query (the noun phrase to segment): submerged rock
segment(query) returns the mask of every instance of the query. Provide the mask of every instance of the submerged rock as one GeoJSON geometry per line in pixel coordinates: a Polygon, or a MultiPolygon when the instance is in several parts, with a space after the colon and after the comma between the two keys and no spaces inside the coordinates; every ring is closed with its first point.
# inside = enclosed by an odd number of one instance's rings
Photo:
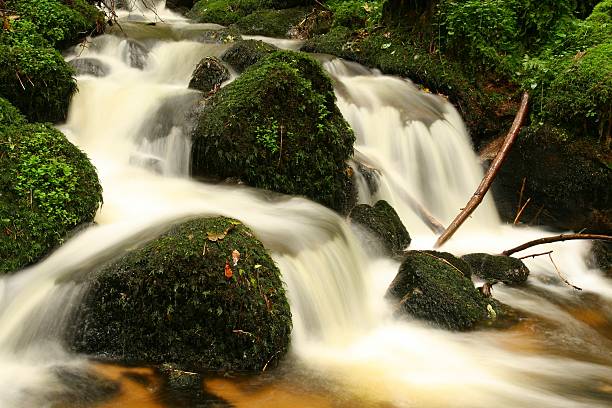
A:
{"type": "Polygon", "coordinates": [[[331,81],[317,61],[301,53],[278,50],[245,71],[241,76],[211,97],[200,113],[196,127],[192,135],[192,175],[222,179],[237,177],[252,186],[292,195],[301,195],[344,213],[349,202],[350,180],[346,162],[353,153],[354,134],[336,106],[331,81]]]}
{"type": "Polygon", "coordinates": [[[387,290],[386,297],[396,307],[396,315],[407,315],[434,323],[444,328],[454,330],[466,330],[471,329],[487,321],[499,318],[503,313],[499,303],[491,299],[484,298],[474,286],[471,280],[465,277],[464,273],[447,261],[448,255],[441,255],[433,251],[424,252],[418,251],[410,251],[401,265],[397,275],[387,290]]]}
{"type": "Polygon", "coordinates": [[[288,348],[291,326],[291,314],[278,269],[261,243],[246,226],[232,219],[219,217],[195,219],[176,225],[161,236],[104,268],[89,280],[90,290],[81,306],[71,344],[76,351],[117,359],[124,362],[175,363],[187,368],[210,369],[260,370],[267,362],[279,360],[288,348]]]}
{"type": "Polygon", "coordinates": [[[229,79],[230,75],[228,70],[218,58],[214,57],[206,57],[201,60],[194,71],[189,84],[189,88],[196,89],[206,93],[211,91],[219,87],[221,83],[229,79]]]}
{"type": "Polygon", "coordinates": [[[357,223],[365,228],[382,246],[387,253],[395,257],[402,257],[403,251],[410,243],[411,239],[409,234],[395,210],[385,200],[380,200],[373,206],[362,204],[355,206],[351,211],[349,217],[351,221],[357,223]]]}
{"type": "Polygon", "coordinates": [[[76,58],[67,62],[68,64],[73,67],[77,75],[90,75],[96,77],[103,77],[107,75],[110,71],[110,67],[106,64],[99,60],[95,58],[76,58]]]}
{"type": "Polygon", "coordinates": [[[126,40],[126,45],[123,51],[123,59],[133,68],[144,69],[148,58],[149,51],[146,46],[139,42],[135,40],[131,39],[126,40]]]}
{"type": "Polygon", "coordinates": [[[273,52],[278,50],[278,48],[270,44],[257,40],[246,40],[242,41],[238,41],[233,45],[222,55],[221,59],[226,62],[239,73],[243,71],[248,67],[256,63],[263,58],[273,52]]]}
{"type": "Polygon", "coordinates": [[[513,257],[501,255],[491,255],[484,253],[473,253],[462,256],[461,259],[470,265],[474,274],[480,278],[492,283],[499,281],[509,285],[518,285],[526,282],[529,275],[529,270],[521,260],[513,257]]]}

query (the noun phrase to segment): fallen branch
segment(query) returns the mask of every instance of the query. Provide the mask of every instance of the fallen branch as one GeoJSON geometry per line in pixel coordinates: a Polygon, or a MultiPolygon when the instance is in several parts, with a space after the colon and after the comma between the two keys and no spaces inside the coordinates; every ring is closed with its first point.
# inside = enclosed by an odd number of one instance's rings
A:
{"type": "Polygon", "coordinates": [[[503,255],[509,256],[513,254],[534,246],[550,243],[565,241],[570,240],[597,240],[612,241],[612,236],[607,235],[595,234],[585,234],[579,233],[577,234],[563,234],[555,236],[547,237],[534,240],[528,242],[508,250],[502,252],[502,256],[503,255]]]}
{"type": "Polygon", "coordinates": [[[534,258],[538,256],[548,255],[552,253],[553,252],[552,250],[546,252],[533,254],[520,257],[517,259],[523,260],[521,259],[534,258]]]}
{"type": "Polygon", "coordinates": [[[532,198],[528,198],[526,202],[524,204],[520,209],[517,214],[513,222],[513,225],[517,225],[525,209],[530,202],[532,198]]]}
{"type": "Polygon", "coordinates": [[[564,283],[573,288],[580,291],[582,290],[581,288],[574,285],[569,282],[561,273],[559,269],[553,259],[551,254],[549,253],[548,255],[550,259],[550,260],[554,267],[559,277],[564,283]]]}
{"type": "Polygon", "coordinates": [[[482,201],[485,195],[489,189],[509,151],[520,131],[527,113],[529,98],[529,94],[525,92],[522,98],[521,104],[513,123],[500,149],[476,191],[465,207],[440,236],[433,247],[438,248],[451,238],[456,231],[473,212],[482,201]]]}

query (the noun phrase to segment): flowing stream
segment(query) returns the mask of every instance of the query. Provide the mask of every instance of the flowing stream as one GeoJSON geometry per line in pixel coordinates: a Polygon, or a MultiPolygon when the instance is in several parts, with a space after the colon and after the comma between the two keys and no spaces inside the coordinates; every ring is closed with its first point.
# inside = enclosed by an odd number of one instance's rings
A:
{"type": "MultiPolygon", "coordinates": [[[[188,23],[158,1],[154,13],[144,1],[121,13],[125,34],[106,35],[93,39],[87,48],[76,47],[65,58],[96,58],[109,72],[105,77],[78,76],[79,91],[72,100],[68,121],[59,128],[94,161],[104,188],[104,204],[96,218],[97,224],[81,232],[40,263],[0,280],[0,407],[35,407],[52,405],[67,387],[57,371],[64,368],[84,369],[91,364],[85,356],[72,355],[63,348],[63,326],[85,290],[70,279],[87,272],[157,234],[172,222],[194,215],[220,214],[237,218],[252,228],[273,254],[287,286],[294,319],[291,351],[276,374],[275,381],[322,389],[323,406],[303,398],[283,406],[513,407],[534,404],[545,407],[605,407],[612,401],[612,283],[585,263],[589,243],[570,242],[539,248],[552,251],[561,274],[584,291],[578,292],[561,283],[551,262],[546,257],[526,261],[532,272],[526,288],[494,287],[494,297],[518,309],[526,317],[509,328],[453,334],[416,321],[396,321],[382,298],[400,264],[377,254],[375,249],[361,247],[359,230],[328,209],[301,198],[276,196],[245,187],[206,184],[189,179],[189,121],[183,116],[199,98],[199,93],[187,88],[192,71],[203,56],[220,56],[227,46],[196,41],[200,33],[216,26],[188,23]],[[140,19],[166,22],[151,26],[138,23],[140,19]]],[[[430,248],[436,238],[415,214],[409,201],[415,199],[446,226],[470,197],[483,174],[460,116],[445,99],[421,91],[410,82],[387,76],[341,60],[321,57],[328,72],[335,78],[339,108],[356,133],[354,170],[359,183],[359,202],[372,203],[384,198],[395,207],[413,237],[411,248],[430,248]]],[[[444,249],[459,255],[471,252],[498,252],[547,233],[540,229],[501,225],[492,200],[488,198],[444,249]]],[[[294,42],[266,40],[288,48],[296,47],[294,42]]],[[[243,405],[255,407],[254,396],[243,405]]]]}

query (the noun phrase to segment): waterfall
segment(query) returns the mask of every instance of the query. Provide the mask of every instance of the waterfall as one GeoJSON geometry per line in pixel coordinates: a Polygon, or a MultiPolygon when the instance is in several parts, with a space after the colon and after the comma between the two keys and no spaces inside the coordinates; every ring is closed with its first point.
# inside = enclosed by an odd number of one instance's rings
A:
{"type": "MultiPolygon", "coordinates": [[[[471,333],[450,333],[419,322],[395,320],[382,297],[400,264],[389,259],[367,256],[348,225],[338,214],[305,199],[282,196],[271,199],[255,189],[198,183],[188,178],[190,118],[184,115],[199,100],[198,92],[186,89],[192,71],[203,56],[221,54],[226,46],[184,41],[148,41],[142,45],[142,67],[134,67],[129,40],[107,35],[93,39],[90,48],[75,51],[66,58],[93,58],[106,64],[110,71],[105,77],[78,76],[79,93],[72,100],[68,121],[60,127],[92,159],[99,172],[104,191],[104,204],[96,218],[98,224],[80,233],[40,263],[11,276],[0,278],[0,407],[44,406],[36,397],[62,388],[54,372],[58,366],[86,366],[87,361],[62,349],[63,322],[82,295],[82,288],[71,281],[166,229],[172,222],[196,215],[222,215],[237,218],[250,227],[271,252],[282,273],[294,317],[291,353],[286,364],[305,365],[313,376],[347,393],[392,406],[510,407],[537,404],[547,407],[605,406],[604,397],[573,389],[590,390],[612,378],[610,357],[594,358],[598,350],[612,350],[608,340],[557,304],[528,288],[520,289],[494,288],[496,297],[552,323],[539,342],[569,352],[563,357],[543,347],[537,354],[520,351],[521,332],[482,331],[471,333]],[[516,349],[508,345],[508,338],[517,340],[516,349]]],[[[356,161],[375,169],[377,188],[372,191],[356,163],[361,202],[371,203],[384,198],[394,206],[413,235],[415,248],[429,248],[435,239],[405,200],[410,195],[446,225],[467,201],[483,175],[460,117],[452,106],[441,97],[425,93],[407,81],[378,74],[354,64],[332,59],[325,66],[336,81],[337,105],[356,132],[356,161]]],[[[487,198],[446,249],[458,254],[474,251],[496,252],[545,233],[536,229],[519,229],[501,225],[492,201],[487,198]]],[[[550,246],[568,279],[607,300],[612,299],[611,283],[584,263],[587,243],[569,243],[550,246]]],[[[538,258],[530,262],[532,287],[570,302],[577,302],[571,289],[559,284],[549,263],[538,258]]],[[[155,2],[164,11],[165,2],[155,2]]]]}

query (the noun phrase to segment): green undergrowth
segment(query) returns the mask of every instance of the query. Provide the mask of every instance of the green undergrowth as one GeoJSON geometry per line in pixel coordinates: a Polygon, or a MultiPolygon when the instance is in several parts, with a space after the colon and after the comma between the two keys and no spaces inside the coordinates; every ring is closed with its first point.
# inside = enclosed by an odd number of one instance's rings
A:
{"type": "Polygon", "coordinates": [[[350,191],[345,161],[352,155],[354,136],[335,104],[335,97],[330,80],[318,62],[304,54],[287,51],[276,51],[249,68],[236,80],[222,89],[210,99],[200,116],[193,136],[192,163],[193,174],[223,178],[236,176],[252,186],[293,195],[302,195],[335,209],[341,210],[350,191]]]}
{"type": "Polygon", "coordinates": [[[74,348],[79,351],[118,359],[125,362],[174,363],[194,369],[259,370],[278,361],[288,349],[291,326],[291,314],[279,270],[262,244],[247,227],[238,221],[222,217],[196,219],[178,224],[156,239],[107,266],[90,279],[90,291],[82,305],[72,342],[74,348]],[[239,251],[239,258],[235,265],[232,256],[233,251],[239,251]]]}
{"type": "Polygon", "coordinates": [[[61,243],[67,233],[82,223],[91,222],[102,200],[101,191],[96,172],[85,154],[69,142],[62,133],[46,124],[28,124],[15,109],[7,108],[7,103],[0,98],[0,120],[0,234],[0,273],[15,271],[35,262],[61,243]]]}

